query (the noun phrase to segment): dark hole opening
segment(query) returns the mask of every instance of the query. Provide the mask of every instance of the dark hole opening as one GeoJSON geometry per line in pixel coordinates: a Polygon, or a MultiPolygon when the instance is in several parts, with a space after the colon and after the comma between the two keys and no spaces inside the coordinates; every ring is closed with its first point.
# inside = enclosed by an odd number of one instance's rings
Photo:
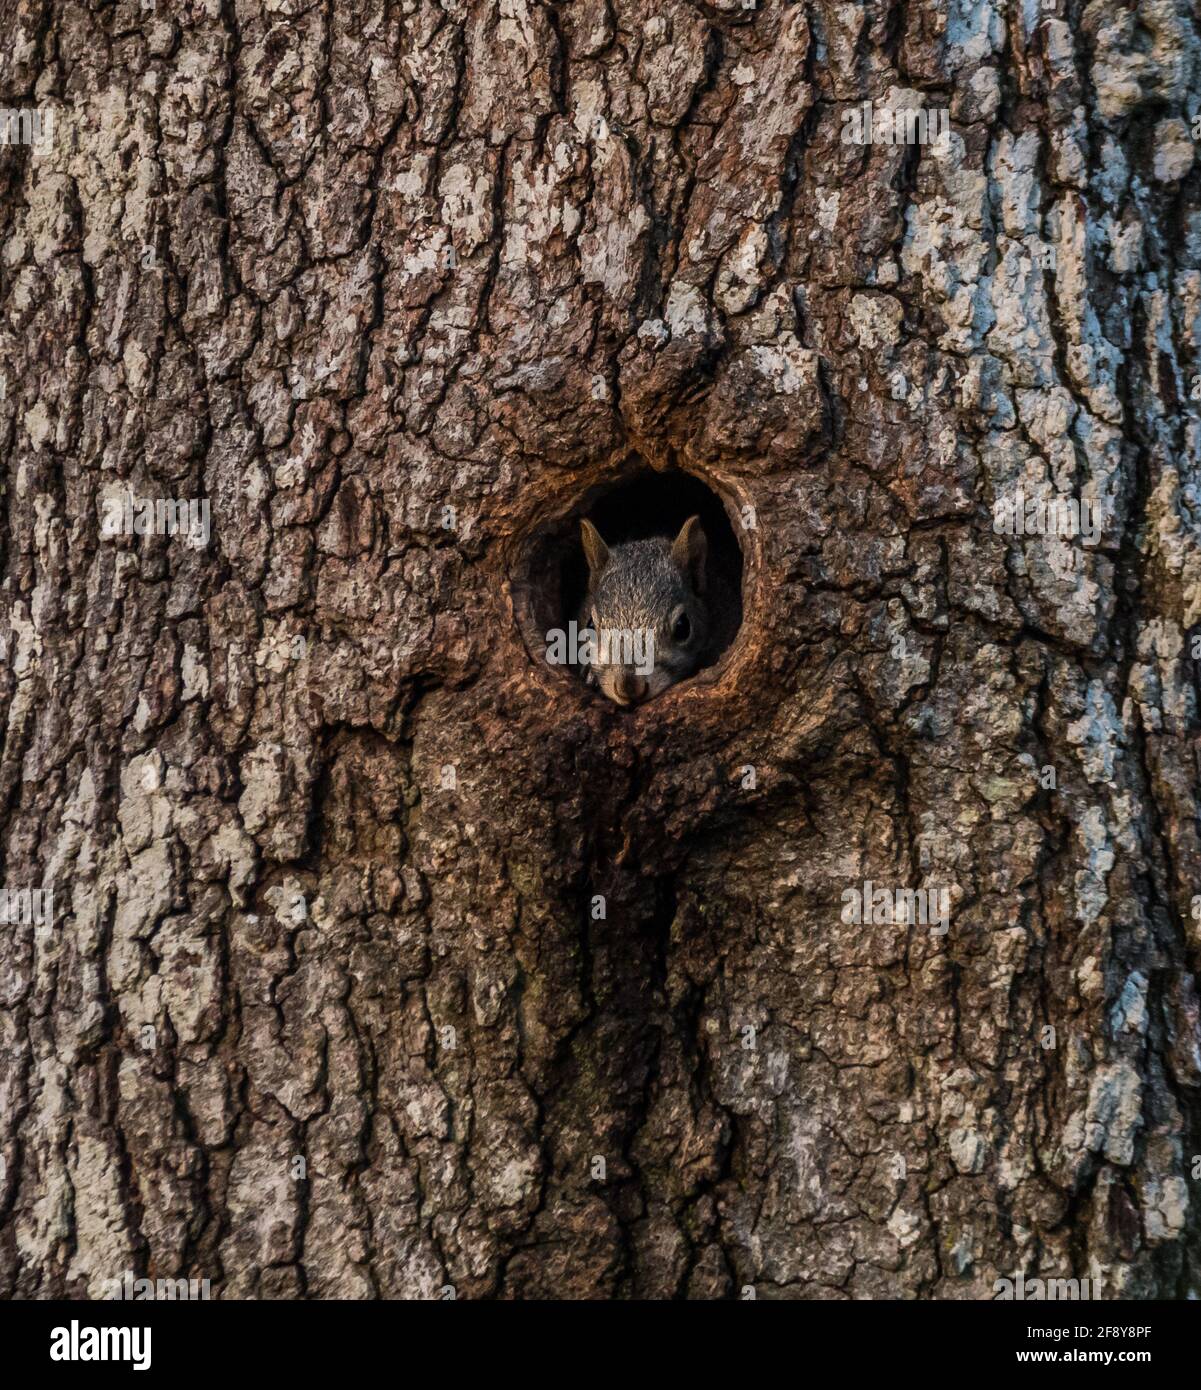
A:
{"type": "Polygon", "coordinates": [[[583,516],[592,521],[610,547],[626,541],[660,536],[675,537],[689,516],[699,516],[707,540],[706,595],[712,631],[697,675],[716,664],[735,638],[742,620],[743,553],[721,498],[699,479],[679,471],[658,472],[646,469],[589,496],[568,517],[536,540],[526,580],[537,637],[543,641],[553,628],[565,629],[578,615],[587,587],[587,564],[580,541],[579,522],[583,516]]]}

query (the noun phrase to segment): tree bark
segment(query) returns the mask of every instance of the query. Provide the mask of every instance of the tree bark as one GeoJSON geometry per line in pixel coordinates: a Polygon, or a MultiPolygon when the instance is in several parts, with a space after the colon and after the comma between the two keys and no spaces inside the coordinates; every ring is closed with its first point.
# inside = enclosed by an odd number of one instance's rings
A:
{"type": "Polygon", "coordinates": [[[1184,0],[870,5],[741,0],[292,3],[70,4],[7,5],[0,88],[5,106],[54,112],[52,140],[0,149],[0,430],[5,466],[4,885],[52,891],[50,916],[0,928],[0,1293],[95,1296],[120,1275],[208,1278],[217,1297],[991,1298],[1004,1277],[1092,1278],[1106,1297],[1201,1296],[1198,747],[1201,190],[1190,126],[1201,102],[1199,23],[1184,0]],[[538,548],[641,467],[683,470],[721,497],[743,550],[743,626],[719,665],[629,716],[538,657],[549,575],[538,548]],[[1017,493],[1085,499],[1105,520],[1097,542],[997,531],[996,506],[1017,493]],[[208,500],[212,538],[105,533],[105,510],[120,496],[208,500]],[[945,146],[846,141],[864,103],[950,112],[945,146]],[[946,892],[949,926],[861,919],[853,893],[946,892]]]}

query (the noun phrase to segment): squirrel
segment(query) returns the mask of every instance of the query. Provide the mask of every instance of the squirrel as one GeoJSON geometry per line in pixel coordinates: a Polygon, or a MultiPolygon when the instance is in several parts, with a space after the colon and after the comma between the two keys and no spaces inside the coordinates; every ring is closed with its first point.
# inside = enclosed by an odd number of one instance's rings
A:
{"type": "Polygon", "coordinates": [[[688,518],[674,540],[661,536],[607,545],[592,522],[581,520],[581,539],[588,566],[587,590],[579,615],[580,627],[590,628],[597,636],[596,648],[584,659],[587,680],[618,705],[629,709],[655,696],[693,673],[703,661],[709,637],[709,613],[705,599],[707,540],[698,515],[688,518]]]}

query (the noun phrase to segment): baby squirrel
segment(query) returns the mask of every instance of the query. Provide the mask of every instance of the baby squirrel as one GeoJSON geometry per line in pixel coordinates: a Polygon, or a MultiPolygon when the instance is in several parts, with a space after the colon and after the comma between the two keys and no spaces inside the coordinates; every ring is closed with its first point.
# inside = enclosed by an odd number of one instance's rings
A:
{"type": "Polygon", "coordinates": [[[579,616],[580,627],[589,627],[599,638],[587,671],[587,680],[620,706],[632,707],[659,694],[698,669],[709,637],[709,614],[705,600],[707,541],[698,516],[691,516],[673,540],[661,536],[608,546],[592,522],[581,520],[582,543],[589,569],[587,590],[579,616]]]}

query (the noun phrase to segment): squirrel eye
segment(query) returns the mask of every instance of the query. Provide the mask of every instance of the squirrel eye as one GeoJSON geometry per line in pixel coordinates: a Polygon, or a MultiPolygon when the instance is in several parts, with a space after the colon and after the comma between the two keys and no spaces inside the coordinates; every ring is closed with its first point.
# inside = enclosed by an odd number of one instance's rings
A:
{"type": "Polygon", "coordinates": [[[691,634],[691,626],[690,621],[686,613],[681,612],[676,618],[672,627],[672,637],[675,642],[681,643],[686,642],[691,634]]]}

